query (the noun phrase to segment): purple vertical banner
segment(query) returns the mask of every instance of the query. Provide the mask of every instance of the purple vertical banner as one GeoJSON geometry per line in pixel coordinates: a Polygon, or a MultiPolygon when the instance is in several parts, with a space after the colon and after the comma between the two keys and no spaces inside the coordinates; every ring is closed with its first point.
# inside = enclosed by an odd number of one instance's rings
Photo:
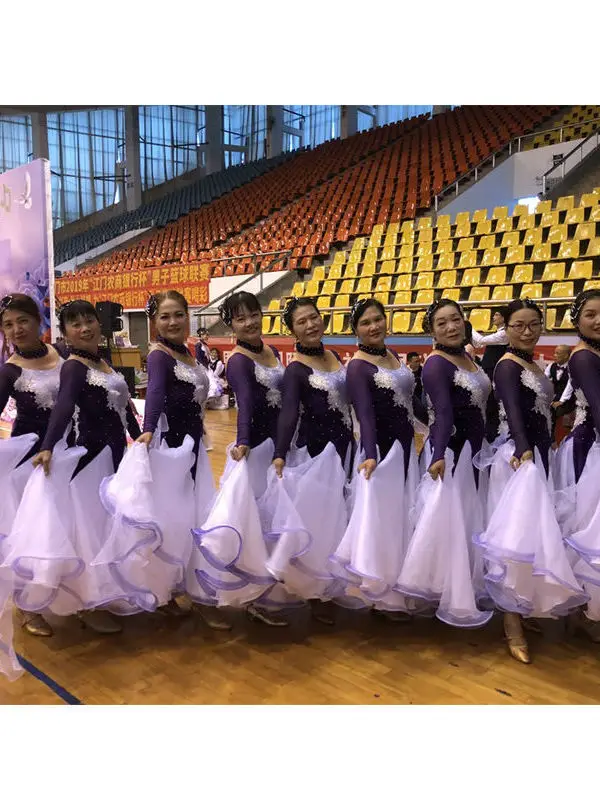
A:
{"type": "MultiPolygon", "coordinates": [[[[39,159],[20,167],[0,174],[0,297],[16,292],[30,295],[38,305],[42,319],[42,335],[45,340],[55,339],[54,276],[51,200],[50,162],[44,159],[39,159]]],[[[0,340],[0,364],[6,356],[4,342],[0,340]]]]}

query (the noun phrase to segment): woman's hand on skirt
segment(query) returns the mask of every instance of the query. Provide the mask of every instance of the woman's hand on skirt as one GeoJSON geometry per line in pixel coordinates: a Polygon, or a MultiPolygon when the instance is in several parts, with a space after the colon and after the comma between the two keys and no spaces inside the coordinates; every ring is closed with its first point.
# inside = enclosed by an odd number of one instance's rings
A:
{"type": "Polygon", "coordinates": [[[376,468],[377,464],[376,459],[367,459],[359,465],[358,469],[358,473],[364,470],[364,476],[367,481],[376,468]]]}
{"type": "Polygon", "coordinates": [[[247,456],[250,451],[250,447],[246,445],[235,445],[231,450],[231,455],[234,461],[238,462],[247,456]]]}
{"type": "Polygon", "coordinates": [[[272,463],[275,469],[276,475],[277,473],[278,478],[282,478],[283,474],[283,470],[285,465],[284,459],[278,458],[274,459],[272,463]]]}
{"type": "Polygon", "coordinates": [[[136,441],[136,443],[145,444],[143,445],[149,446],[151,442],[153,437],[153,433],[149,432],[144,432],[136,441]]]}
{"type": "Polygon", "coordinates": [[[48,450],[44,450],[36,454],[32,460],[33,467],[35,468],[41,465],[43,469],[46,476],[49,476],[50,472],[50,467],[52,456],[52,451],[48,450]]]}
{"type": "Polygon", "coordinates": [[[512,467],[515,471],[523,464],[527,461],[533,460],[533,452],[529,450],[524,452],[520,458],[513,456],[511,459],[510,463],[512,467]]]}
{"type": "Polygon", "coordinates": [[[445,473],[445,459],[440,459],[432,464],[429,468],[428,472],[431,477],[435,480],[439,477],[443,480],[445,473]]]}

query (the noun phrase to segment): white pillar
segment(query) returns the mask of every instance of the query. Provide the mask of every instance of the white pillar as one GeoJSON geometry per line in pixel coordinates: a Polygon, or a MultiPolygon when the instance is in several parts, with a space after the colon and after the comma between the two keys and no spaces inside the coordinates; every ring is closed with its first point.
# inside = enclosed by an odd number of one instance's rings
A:
{"type": "Polygon", "coordinates": [[[140,154],[139,111],[139,106],[125,106],[125,169],[126,173],[125,186],[125,203],[128,211],[134,210],[140,207],[142,203],[142,188],[140,154]]]}
{"type": "Polygon", "coordinates": [[[41,112],[36,112],[31,114],[32,133],[33,153],[33,159],[43,158],[49,160],[48,132],[47,131],[47,118],[45,113],[41,112]]]}
{"type": "Polygon", "coordinates": [[[358,106],[354,105],[341,105],[341,138],[344,139],[357,133],[358,129],[358,106]]]}
{"type": "Polygon", "coordinates": [[[267,158],[275,157],[283,152],[283,106],[273,106],[267,105],[267,135],[266,154],[267,158]]]}
{"type": "Polygon", "coordinates": [[[224,165],[223,152],[223,106],[218,105],[205,105],[205,112],[206,134],[206,175],[221,171],[224,165]]]}

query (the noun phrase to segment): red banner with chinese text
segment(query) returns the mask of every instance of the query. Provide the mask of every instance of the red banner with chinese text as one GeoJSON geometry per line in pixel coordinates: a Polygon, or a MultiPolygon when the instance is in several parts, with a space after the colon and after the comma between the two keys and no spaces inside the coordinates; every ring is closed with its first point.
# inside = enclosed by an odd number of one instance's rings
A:
{"type": "Polygon", "coordinates": [[[62,303],[77,299],[87,300],[94,304],[98,302],[109,300],[123,306],[124,310],[140,309],[144,308],[149,294],[171,289],[175,289],[183,294],[191,306],[200,306],[209,302],[209,264],[203,264],[148,268],[119,273],[89,276],[73,274],[56,280],[55,287],[57,298],[62,303]]]}

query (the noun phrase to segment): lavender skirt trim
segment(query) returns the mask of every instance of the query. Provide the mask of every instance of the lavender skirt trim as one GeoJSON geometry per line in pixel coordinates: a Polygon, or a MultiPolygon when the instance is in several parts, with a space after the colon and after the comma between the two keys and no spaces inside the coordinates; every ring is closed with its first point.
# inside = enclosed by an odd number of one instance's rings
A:
{"type": "MultiPolygon", "coordinates": [[[[434,614],[441,621],[454,627],[475,628],[484,626],[489,622],[492,617],[494,612],[489,610],[482,610],[469,616],[461,617],[451,614],[437,607],[434,614]]],[[[417,591],[412,588],[406,587],[398,584],[392,589],[408,597],[417,599],[423,601],[431,607],[437,606],[443,596],[437,593],[417,591]]],[[[429,616],[424,609],[420,613],[425,616],[429,616]]]]}

